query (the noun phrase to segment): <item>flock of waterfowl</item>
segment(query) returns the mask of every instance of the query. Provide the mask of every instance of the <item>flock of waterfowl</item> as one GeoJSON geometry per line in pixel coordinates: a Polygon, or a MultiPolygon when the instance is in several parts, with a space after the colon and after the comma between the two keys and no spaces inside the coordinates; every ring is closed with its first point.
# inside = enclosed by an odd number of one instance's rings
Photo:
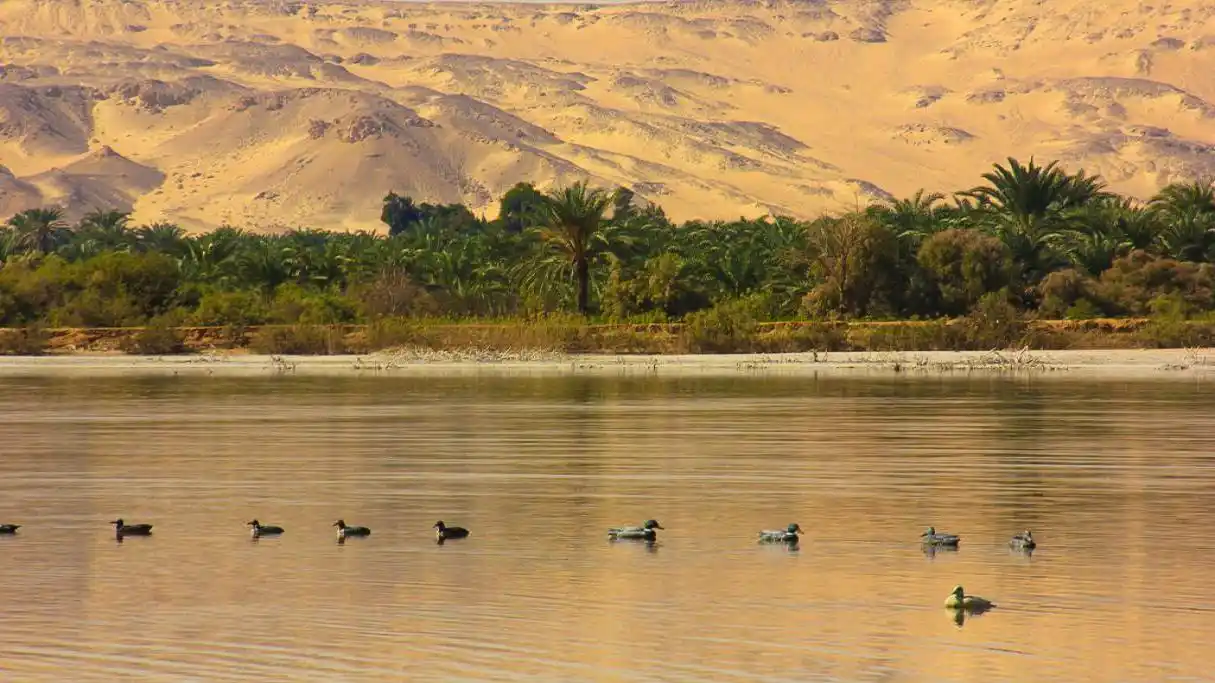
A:
{"type": "MultiPolygon", "coordinates": [[[[608,538],[613,541],[621,540],[656,541],[658,530],[666,530],[656,520],[650,519],[637,526],[612,527],[608,531],[608,538]]],[[[963,587],[958,584],[945,600],[945,608],[977,612],[995,607],[994,603],[978,596],[965,594],[963,587]]],[[[759,530],[758,543],[797,545],[803,532],[798,523],[791,523],[783,530],[759,530]]],[[[925,547],[957,548],[961,540],[958,535],[937,532],[935,527],[930,527],[920,536],[925,547]]],[[[120,518],[111,522],[119,542],[125,536],[151,536],[153,524],[127,524],[120,518]]],[[[468,528],[448,526],[441,520],[432,525],[438,544],[450,539],[461,539],[470,536],[468,528]]],[[[336,529],[339,543],[350,537],[365,537],[371,534],[370,528],[363,526],[353,526],[340,519],[332,524],[336,529]]],[[[285,528],[275,525],[264,525],[255,519],[245,524],[250,528],[252,538],[283,535],[285,528]]],[[[1013,549],[1032,552],[1037,546],[1029,529],[1023,533],[1013,536],[1008,545],[1013,549]]],[[[0,534],[14,535],[22,525],[14,524],[0,524],[0,534]]]]}

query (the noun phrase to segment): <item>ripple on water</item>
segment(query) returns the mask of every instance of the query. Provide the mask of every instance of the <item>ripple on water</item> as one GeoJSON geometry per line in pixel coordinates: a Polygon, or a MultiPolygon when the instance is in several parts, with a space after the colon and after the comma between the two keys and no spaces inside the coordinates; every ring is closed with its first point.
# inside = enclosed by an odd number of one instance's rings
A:
{"type": "Polygon", "coordinates": [[[1215,549],[1206,532],[1215,520],[1215,433],[1209,419],[1215,400],[1200,388],[1174,383],[1122,385],[1004,380],[565,379],[255,378],[173,383],[132,378],[76,380],[14,379],[0,388],[0,443],[8,444],[0,480],[0,518],[28,525],[17,537],[0,538],[0,585],[23,587],[5,595],[0,665],[13,681],[496,680],[693,681],[1158,679],[1206,676],[1205,641],[1215,635],[1206,580],[1215,549]],[[999,603],[995,611],[958,622],[940,604],[955,583],[999,603]],[[605,528],[654,517],[667,528],[656,545],[608,543],[605,528]],[[795,521],[808,532],[797,550],[756,545],[754,532],[795,521]],[[923,553],[917,535],[928,525],[963,536],[957,552],[923,553]],[[108,519],[155,522],[154,536],[115,543],[108,519]],[[436,547],[430,526],[438,519],[472,528],[472,538],[436,547]],[[338,517],[374,528],[371,537],[337,545],[330,523],[338,517]],[[243,523],[253,517],[288,528],[284,537],[251,542],[243,523]],[[1006,540],[1028,526],[1042,545],[1030,556],[1009,551],[1006,540]]]}

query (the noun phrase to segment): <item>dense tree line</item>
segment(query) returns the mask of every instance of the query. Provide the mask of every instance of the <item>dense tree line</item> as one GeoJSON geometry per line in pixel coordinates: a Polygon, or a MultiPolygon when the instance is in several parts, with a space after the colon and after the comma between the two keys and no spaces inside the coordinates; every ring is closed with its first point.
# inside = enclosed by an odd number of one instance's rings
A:
{"type": "Polygon", "coordinates": [[[134,227],[125,213],[98,211],[71,225],[56,208],[31,210],[10,217],[0,235],[0,325],[127,326],[154,320],[196,325],[311,324],[367,321],[385,316],[516,317],[567,309],[611,321],[665,321],[713,307],[742,306],[761,318],[927,318],[963,315],[994,300],[1032,314],[1050,318],[1143,315],[1163,310],[1187,316],[1215,309],[1215,186],[1207,180],[1170,185],[1145,204],[1108,192],[1101,178],[1010,159],[983,176],[981,185],[949,196],[925,193],[807,222],[783,217],[675,224],[656,206],[638,206],[629,190],[606,191],[580,183],[543,193],[522,182],[501,198],[499,218],[485,221],[461,205],[432,205],[389,193],[381,211],[388,235],[301,230],[265,236],[229,227],[194,236],[167,222],[134,227]]]}

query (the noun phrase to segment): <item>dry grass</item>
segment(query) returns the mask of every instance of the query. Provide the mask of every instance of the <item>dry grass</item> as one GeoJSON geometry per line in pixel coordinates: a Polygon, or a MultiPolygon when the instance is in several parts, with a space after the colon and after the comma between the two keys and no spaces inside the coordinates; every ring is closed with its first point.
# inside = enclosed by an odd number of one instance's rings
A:
{"type": "MultiPolygon", "coordinates": [[[[149,353],[186,351],[216,358],[220,349],[284,355],[368,354],[393,349],[416,362],[481,359],[488,362],[573,354],[664,355],[699,352],[776,354],[780,353],[853,351],[883,353],[990,349],[972,329],[957,321],[857,322],[801,322],[759,323],[751,329],[713,340],[712,349],[705,349],[690,335],[697,334],[681,324],[615,325],[584,325],[571,318],[527,322],[490,324],[458,324],[420,320],[381,321],[371,325],[287,325],[254,327],[238,331],[218,327],[59,329],[34,330],[20,329],[0,330],[0,353],[28,355],[44,351],[53,354],[127,352],[149,353]]],[[[1163,326],[1148,320],[1111,320],[1103,321],[1034,321],[1027,324],[1022,338],[1007,346],[1014,349],[1057,350],[1160,348],[1195,348],[1215,344],[1215,322],[1180,321],[1163,326]]],[[[999,350],[982,365],[1015,367],[1019,364],[1017,352],[999,350]]]]}

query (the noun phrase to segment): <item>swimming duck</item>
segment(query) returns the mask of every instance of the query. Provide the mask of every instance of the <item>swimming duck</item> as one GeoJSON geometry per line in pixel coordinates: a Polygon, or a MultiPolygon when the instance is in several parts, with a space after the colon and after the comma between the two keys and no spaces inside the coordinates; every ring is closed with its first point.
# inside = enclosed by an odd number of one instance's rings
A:
{"type": "Polygon", "coordinates": [[[983,598],[972,595],[965,595],[962,585],[957,585],[945,601],[944,606],[950,609],[956,609],[976,611],[983,611],[996,606],[993,603],[983,598]]]}
{"type": "Polygon", "coordinates": [[[282,527],[270,525],[263,525],[256,519],[246,523],[251,529],[251,536],[255,538],[272,535],[280,535],[284,533],[284,529],[282,527]]]}
{"type": "Polygon", "coordinates": [[[921,534],[921,538],[923,539],[923,543],[931,545],[952,546],[957,546],[960,541],[960,536],[949,534],[938,534],[934,527],[929,527],[925,533],[921,534]]]}
{"type": "Polygon", "coordinates": [[[348,537],[360,536],[361,537],[369,536],[371,532],[370,528],[359,526],[347,526],[344,520],[339,519],[332,525],[338,528],[338,538],[341,539],[348,537]]]}
{"type": "Polygon", "coordinates": [[[150,535],[153,525],[149,524],[126,524],[121,517],[111,522],[115,527],[116,535],[123,536],[133,535],[144,536],[150,535]]]}
{"type": "Polygon", "coordinates": [[[1032,536],[1032,532],[1028,529],[1022,534],[1015,535],[1009,542],[1010,547],[1017,549],[1031,550],[1036,548],[1036,543],[1032,536]]]}
{"type": "Polygon", "coordinates": [[[7,535],[15,534],[22,525],[12,524],[4,524],[0,526],[0,534],[9,534],[7,535]]]}
{"type": "Polygon", "coordinates": [[[651,519],[646,521],[640,527],[619,527],[609,529],[608,535],[611,540],[616,540],[620,539],[629,540],[654,540],[656,537],[656,530],[666,530],[655,520],[651,519]]]}
{"type": "Polygon", "coordinates": [[[800,527],[797,523],[792,523],[784,530],[764,530],[759,532],[759,543],[796,543],[800,540],[798,535],[803,533],[800,527]]]}
{"type": "Polygon", "coordinates": [[[443,521],[437,521],[432,528],[436,531],[436,537],[439,542],[451,539],[455,539],[466,538],[469,534],[469,530],[462,527],[447,527],[443,521]]]}

